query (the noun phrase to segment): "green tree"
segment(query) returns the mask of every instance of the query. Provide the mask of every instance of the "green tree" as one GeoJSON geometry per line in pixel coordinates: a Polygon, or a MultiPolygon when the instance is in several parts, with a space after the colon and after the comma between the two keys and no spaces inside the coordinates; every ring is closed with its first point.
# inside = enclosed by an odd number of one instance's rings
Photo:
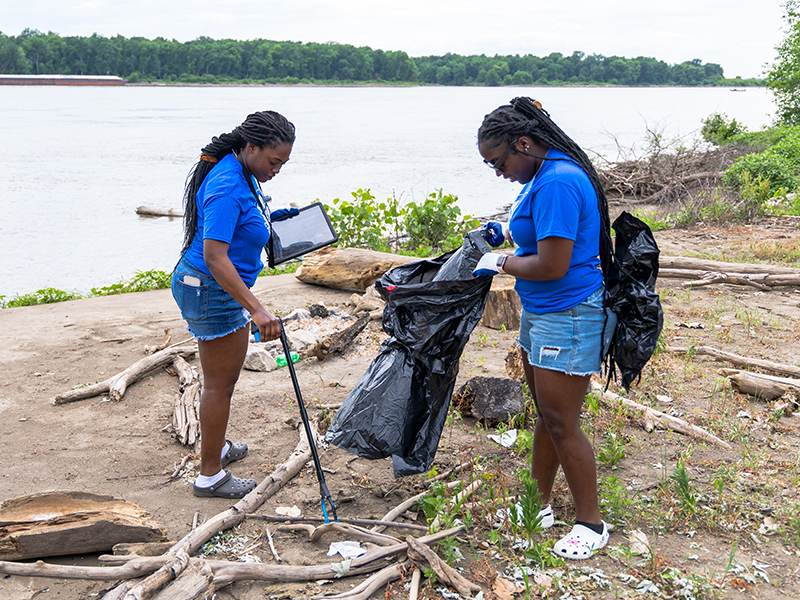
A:
{"type": "Polygon", "coordinates": [[[773,92],[778,108],[778,118],[782,121],[793,125],[800,124],[800,15],[798,11],[798,0],[788,0],[785,6],[785,13],[784,18],[786,29],[786,38],[776,47],[777,53],[776,62],[772,64],[767,72],[766,85],[773,92]]]}

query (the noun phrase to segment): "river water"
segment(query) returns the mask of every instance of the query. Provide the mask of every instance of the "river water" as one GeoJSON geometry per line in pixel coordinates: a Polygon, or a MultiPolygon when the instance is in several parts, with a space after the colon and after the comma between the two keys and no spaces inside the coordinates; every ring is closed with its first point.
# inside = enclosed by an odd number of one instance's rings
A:
{"type": "Polygon", "coordinates": [[[753,130],[770,124],[775,106],[764,88],[733,92],[727,88],[590,88],[326,87],[185,87],[151,86],[98,87],[0,86],[0,136],[5,156],[0,177],[0,295],[11,296],[47,287],[88,292],[91,287],[109,285],[132,276],[136,270],[170,270],[177,260],[182,233],[180,219],[138,217],[134,210],[141,205],[180,209],[185,175],[211,136],[232,130],[251,111],[273,109],[285,114],[298,128],[291,162],[265,188],[276,207],[345,198],[358,188],[369,188],[380,201],[392,195],[419,202],[436,189],[458,196],[463,214],[490,215],[514,199],[519,186],[501,179],[483,165],[475,144],[476,131],[484,115],[517,95],[528,95],[541,101],[556,123],[592,156],[598,154],[610,159],[643,154],[648,130],[688,143],[698,137],[702,119],[715,112],[724,113],[753,130]]]}

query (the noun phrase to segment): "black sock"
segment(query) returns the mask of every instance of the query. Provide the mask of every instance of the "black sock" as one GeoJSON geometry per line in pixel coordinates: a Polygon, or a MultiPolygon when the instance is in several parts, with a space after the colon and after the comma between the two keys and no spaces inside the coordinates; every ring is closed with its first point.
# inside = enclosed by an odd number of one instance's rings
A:
{"type": "Polygon", "coordinates": [[[581,525],[588,528],[599,535],[602,535],[604,528],[602,523],[597,525],[584,522],[580,521],[576,521],[576,525],[581,525]]]}

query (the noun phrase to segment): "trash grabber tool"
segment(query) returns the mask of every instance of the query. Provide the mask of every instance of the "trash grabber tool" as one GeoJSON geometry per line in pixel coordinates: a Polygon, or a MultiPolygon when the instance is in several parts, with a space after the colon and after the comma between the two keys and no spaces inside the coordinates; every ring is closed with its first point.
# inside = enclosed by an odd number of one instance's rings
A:
{"type": "Polygon", "coordinates": [[[338,522],[338,517],[329,491],[326,484],[324,475],[318,455],[315,442],[313,438],[306,409],[303,400],[293,362],[291,359],[291,354],[282,319],[278,317],[280,328],[280,336],[295,392],[297,398],[302,419],[310,446],[316,470],[317,477],[320,488],[322,511],[326,523],[330,522],[326,508],[326,501],[329,503],[334,521],[338,522]]]}

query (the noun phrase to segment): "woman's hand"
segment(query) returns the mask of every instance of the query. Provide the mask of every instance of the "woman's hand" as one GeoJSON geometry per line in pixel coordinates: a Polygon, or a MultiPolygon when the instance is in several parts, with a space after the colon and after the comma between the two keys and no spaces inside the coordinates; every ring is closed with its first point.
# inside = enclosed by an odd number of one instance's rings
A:
{"type": "Polygon", "coordinates": [[[263,308],[251,315],[253,321],[258,328],[260,337],[260,341],[264,342],[276,339],[280,337],[280,324],[278,318],[263,308]]]}

